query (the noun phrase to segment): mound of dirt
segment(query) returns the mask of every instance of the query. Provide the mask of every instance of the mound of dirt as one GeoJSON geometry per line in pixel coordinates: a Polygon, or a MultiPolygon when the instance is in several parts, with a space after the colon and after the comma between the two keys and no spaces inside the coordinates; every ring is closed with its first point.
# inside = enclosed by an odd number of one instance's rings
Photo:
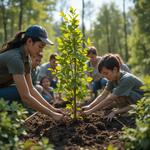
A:
{"type": "Polygon", "coordinates": [[[69,119],[65,122],[56,122],[51,118],[42,114],[38,113],[37,114],[32,116],[30,120],[26,123],[27,128],[28,126],[28,135],[24,137],[24,140],[28,139],[32,139],[36,141],[41,139],[39,138],[43,137],[47,137],[52,145],[54,145],[55,150],[77,150],[81,149],[92,150],[96,149],[103,150],[108,148],[106,147],[110,144],[114,145],[116,147],[120,150],[124,150],[124,144],[119,138],[122,133],[121,131],[122,127],[126,126],[130,127],[134,127],[134,118],[126,116],[115,118],[110,122],[108,122],[104,119],[105,114],[103,111],[99,111],[95,113],[88,116],[87,118],[83,119],[79,119],[79,120],[75,122],[70,119],[69,119]]]}

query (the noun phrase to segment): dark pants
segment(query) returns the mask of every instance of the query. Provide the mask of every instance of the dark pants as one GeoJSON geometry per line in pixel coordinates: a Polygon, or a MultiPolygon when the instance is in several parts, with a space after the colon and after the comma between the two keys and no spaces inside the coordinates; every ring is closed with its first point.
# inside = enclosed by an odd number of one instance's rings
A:
{"type": "Polygon", "coordinates": [[[103,78],[100,79],[96,81],[93,81],[92,84],[92,88],[94,95],[95,93],[95,99],[98,95],[98,91],[99,89],[103,89],[106,85],[107,83],[107,79],[103,78]]]}
{"type": "Polygon", "coordinates": [[[11,101],[16,100],[20,100],[21,99],[19,94],[15,85],[14,86],[10,86],[2,88],[0,88],[0,98],[5,98],[3,99],[11,101]]]}
{"type": "Polygon", "coordinates": [[[4,88],[0,88],[0,100],[2,98],[7,101],[8,101],[9,105],[10,104],[14,101],[16,101],[22,104],[25,109],[27,110],[30,115],[34,112],[31,108],[29,108],[22,100],[21,102],[21,98],[19,94],[15,85],[11,86],[5,87],[4,88]]]}
{"type": "Polygon", "coordinates": [[[50,86],[54,88],[57,88],[57,80],[53,80],[49,81],[51,82],[50,86]]]}

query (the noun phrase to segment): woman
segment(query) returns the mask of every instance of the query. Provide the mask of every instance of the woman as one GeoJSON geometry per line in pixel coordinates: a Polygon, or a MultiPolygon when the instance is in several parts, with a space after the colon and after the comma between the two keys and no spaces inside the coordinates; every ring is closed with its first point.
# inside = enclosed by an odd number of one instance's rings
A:
{"type": "Polygon", "coordinates": [[[56,120],[60,120],[63,118],[63,114],[61,114],[61,110],[57,109],[52,106],[42,98],[42,97],[33,86],[31,76],[31,63],[30,59],[31,55],[33,57],[40,54],[43,50],[46,45],[47,44],[48,44],[52,45],[53,43],[48,39],[48,35],[45,29],[40,26],[36,25],[33,25],[28,28],[25,32],[21,32],[17,34],[16,34],[15,38],[3,45],[3,47],[0,52],[0,98],[3,98],[7,100],[14,100],[19,99],[19,95],[21,97],[22,101],[35,110],[50,116],[54,118],[56,120]],[[15,85],[12,85],[14,81],[15,85]]]}

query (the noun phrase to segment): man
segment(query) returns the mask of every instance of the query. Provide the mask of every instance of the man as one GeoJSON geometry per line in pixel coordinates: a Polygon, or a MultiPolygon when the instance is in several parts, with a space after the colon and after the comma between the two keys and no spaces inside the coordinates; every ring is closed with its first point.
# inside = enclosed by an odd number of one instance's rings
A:
{"type": "Polygon", "coordinates": [[[57,54],[51,54],[50,57],[49,62],[45,63],[40,66],[40,69],[38,77],[38,81],[40,81],[42,77],[47,76],[49,78],[51,85],[50,86],[54,88],[56,88],[57,80],[56,76],[53,74],[52,75],[52,70],[55,70],[57,65],[56,60],[56,58],[57,54]]]}
{"type": "Polygon", "coordinates": [[[42,57],[42,54],[39,54],[39,55],[32,57],[32,68],[31,72],[32,82],[34,86],[39,92],[40,93],[42,93],[43,89],[42,86],[39,85],[38,81],[38,77],[40,69],[39,65],[40,65],[42,57]]]}
{"type": "Polygon", "coordinates": [[[124,113],[128,111],[132,108],[132,107],[129,105],[134,104],[140,99],[141,99],[144,93],[140,88],[143,86],[143,82],[135,76],[134,75],[127,72],[122,72],[120,69],[120,65],[119,61],[116,56],[112,54],[107,54],[109,55],[104,56],[100,62],[98,66],[98,69],[101,74],[109,80],[104,90],[101,95],[98,96],[92,103],[87,106],[82,107],[83,113],[86,115],[88,115],[98,110],[104,109],[107,108],[118,108],[118,110],[114,111],[113,111],[107,116],[108,120],[110,120],[111,121],[114,116],[118,114],[124,113]]]}
{"type": "Polygon", "coordinates": [[[91,48],[90,46],[87,52],[87,56],[91,59],[87,62],[87,66],[88,68],[92,68],[94,70],[91,72],[87,72],[87,75],[91,77],[93,79],[89,86],[89,87],[92,91],[93,94],[94,92],[94,97],[95,99],[98,95],[98,91],[99,89],[103,89],[106,85],[107,81],[105,78],[104,79],[98,70],[98,65],[102,57],[101,57],[97,55],[97,51],[95,47],[92,46],[91,48]]]}

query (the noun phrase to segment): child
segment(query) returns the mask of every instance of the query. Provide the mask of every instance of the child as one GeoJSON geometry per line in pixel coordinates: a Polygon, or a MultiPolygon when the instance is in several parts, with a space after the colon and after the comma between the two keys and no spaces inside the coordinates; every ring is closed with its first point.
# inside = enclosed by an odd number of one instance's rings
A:
{"type": "Polygon", "coordinates": [[[54,89],[51,87],[50,86],[50,82],[48,77],[46,76],[45,76],[41,78],[40,83],[40,84],[43,88],[42,95],[46,101],[47,100],[49,103],[53,103],[52,102],[54,99],[54,94],[52,90],[54,89]]]}
{"type": "Polygon", "coordinates": [[[117,111],[113,111],[107,116],[108,120],[110,120],[111,121],[114,116],[118,114],[120,114],[126,112],[132,108],[130,105],[131,104],[135,104],[138,100],[142,98],[143,94],[143,92],[140,88],[142,85],[143,87],[143,82],[135,76],[134,75],[127,72],[122,72],[120,69],[120,63],[116,56],[111,54],[107,54],[109,55],[104,56],[100,62],[98,66],[98,69],[101,74],[109,80],[104,90],[101,95],[98,96],[92,103],[87,106],[82,107],[83,113],[86,115],[88,115],[98,110],[104,109],[107,108],[113,108],[118,107],[118,109],[117,111]]]}

